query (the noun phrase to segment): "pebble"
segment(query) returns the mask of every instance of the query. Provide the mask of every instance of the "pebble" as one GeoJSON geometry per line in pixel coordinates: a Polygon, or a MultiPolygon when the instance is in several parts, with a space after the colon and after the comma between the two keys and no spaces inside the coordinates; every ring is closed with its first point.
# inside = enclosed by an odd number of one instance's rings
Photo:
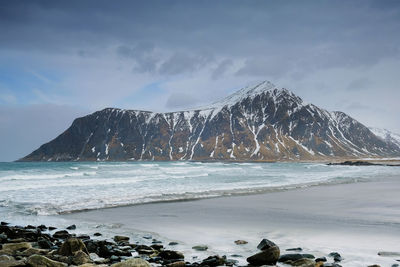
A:
{"type": "Polygon", "coordinates": [[[117,242],[125,241],[129,241],[130,238],[126,236],[123,236],[117,235],[115,236],[114,237],[114,241],[117,242]]]}
{"type": "Polygon", "coordinates": [[[394,252],[380,251],[382,252],[378,252],[379,257],[380,256],[395,257],[400,256],[400,252],[394,252]]]}
{"type": "Polygon", "coordinates": [[[206,251],[208,248],[208,246],[204,245],[198,245],[194,246],[191,248],[197,251],[206,251]]]}
{"type": "Polygon", "coordinates": [[[302,248],[298,247],[296,248],[291,248],[285,250],[287,251],[302,251],[302,248]]]}
{"type": "Polygon", "coordinates": [[[72,225],[71,225],[65,228],[68,230],[75,230],[76,229],[76,225],[74,224],[72,225]]]}

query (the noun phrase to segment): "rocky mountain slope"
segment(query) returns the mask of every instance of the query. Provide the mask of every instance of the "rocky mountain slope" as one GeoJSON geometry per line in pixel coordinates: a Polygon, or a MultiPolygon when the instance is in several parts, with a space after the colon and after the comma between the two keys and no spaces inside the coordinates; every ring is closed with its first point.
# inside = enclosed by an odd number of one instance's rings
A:
{"type": "Polygon", "coordinates": [[[378,137],[369,129],[343,112],[329,112],[314,105],[304,103],[302,99],[286,89],[278,89],[269,82],[263,82],[254,86],[247,87],[224,99],[209,106],[196,110],[164,113],[108,108],[75,120],[69,128],[59,136],[22,159],[22,161],[123,160],[247,160],[258,161],[281,160],[316,160],[337,158],[382,157],[396,156],[400,155],[399,147],[378,137]]]}
{"type": "Polygon", "coordinates": [[[394,145],[400,148],[400,134],[395,133],[388,130],[374,127],[369,127],[370,130],[377,136],[384,140],[390,145],[394,145]]]}

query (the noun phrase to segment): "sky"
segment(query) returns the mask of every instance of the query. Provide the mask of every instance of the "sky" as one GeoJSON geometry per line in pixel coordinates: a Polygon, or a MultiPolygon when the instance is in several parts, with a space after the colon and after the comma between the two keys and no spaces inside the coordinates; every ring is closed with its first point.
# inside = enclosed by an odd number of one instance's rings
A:
{"type": "Polygon", "coordinates": [[[54,138],[70,126],[74,118],[108,107],[157,111],[177,111],[212,103],[247,85],[266,80],[280,87],[289,89],[306,101],[331,111],[338,110],[345,112],[365,125],[379,127],[400,133],[400,1],[393,0],[305,1],[237,1],[233,0],[209,1],[160,0],[138,1],[106,1],[102,0],[68,1],[0,0],[0,148],[0,161],[11,161],[22,157],[54,138]]]}

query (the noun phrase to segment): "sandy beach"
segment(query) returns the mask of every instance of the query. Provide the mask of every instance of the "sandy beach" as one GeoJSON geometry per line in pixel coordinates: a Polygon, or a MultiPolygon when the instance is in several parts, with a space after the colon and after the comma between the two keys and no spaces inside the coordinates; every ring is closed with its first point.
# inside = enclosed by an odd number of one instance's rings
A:
{"type": "Polygon", "coordinates": [[[62,215],[65,219],[76,221],[120,225],[119,231],[128,235],[138,230],[148,232],[163,238],[180,242],[179,249],[189,256],[203,255],[191,250],[191,245],[206,244],[210,249],[202,254],[218,254],[222,255],[239,254],[244,257],[238,259],[244,263],[245,258],[256,251],[256,247],[261,238],[267,238],[276,242],[284,253],[285,249],[293,247],[302,247],[304,251],[319,256],[326,255],[333,251],[339,252],[344,257],[343,266],[364,266],[377,263],[383,266],[392,266],[400,257],[384,257],[376,255],[380,251],[400,251],[400,199],[398,195],[400,188],[400,176],[373,181],[347,184],[331,185],[254,195],[237,196],[191,201],[148,204],[96,210],[62,215]],[[233,244],[236,239],[247,240],[248,244],[240,246],[233,244]]]}

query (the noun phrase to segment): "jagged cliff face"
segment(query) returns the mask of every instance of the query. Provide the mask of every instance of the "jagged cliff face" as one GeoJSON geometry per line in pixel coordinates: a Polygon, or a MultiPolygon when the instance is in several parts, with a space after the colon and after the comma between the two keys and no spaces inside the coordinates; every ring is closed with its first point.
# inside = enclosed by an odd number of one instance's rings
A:
{"type": "Polygon", "coordinates": [[[264,82],[252,87],[247,87],[221,101],[204,108],[197,110],[167,113],[155,113],[151,112],[108,108],[75,120],[67,130],[51,142],[44,145],[21,160],[30,161],[109,160],[251,160],[258,161],[281,160],[316,160],[340,157],[392,156],[400,154],[400,148],[377,137],[366,127],[342,112],[329,112],[310,104],[305,104],[302,99],[285,89],[277,89],[270,82],[264,82]]]}

